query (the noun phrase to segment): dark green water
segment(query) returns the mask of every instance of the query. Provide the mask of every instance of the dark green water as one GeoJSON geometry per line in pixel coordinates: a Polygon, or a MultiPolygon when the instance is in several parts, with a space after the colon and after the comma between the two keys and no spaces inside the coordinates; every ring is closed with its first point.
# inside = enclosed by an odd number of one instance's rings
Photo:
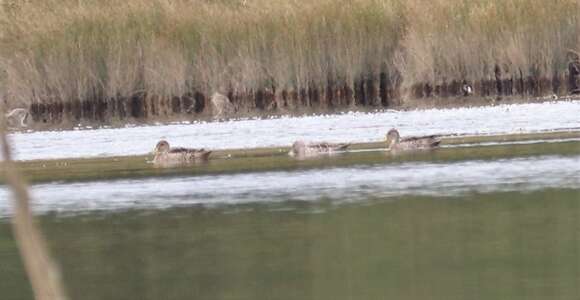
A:
{"type": "MultiPolygon", "coordinates": [[[[577,141],[549,143],[447,148],[404,156],[392,156],[382,152],[355,152],[322,160],[294,161],[286,156],[220,161],[192,170],[155,170],[145,176],[136,171],[98,181],[87,179],[37,184],[32,187],[34,209],[54,255],[61,266],[65,284],[72,299],[487,299],[580,299],[580,149],[577,141]]],[[[33,299],[7,220],[10,215],[10,201],[6,189],[0,186],[0,299],[33,299]]]]}
{"type": "MultiPolygon", "coordinates": [[[[225,205],[211,208],[194,206],[157,210],[134,210],[122,212],[96,213],[66,217],[48,214],[41,217],[41,223],[56,257],[60,263],[71,299],[579,299],[580,290],[580,189],[544,189],[530,192],[472,193],[453,198],[408,196],[401,198],[377,199],[361,203],[339,205],[327,201],[225,205]]],[[[4,221],[0,226],[0,299],[31,299],[31,292],[23,271],[8,224],[4,221]]]]}

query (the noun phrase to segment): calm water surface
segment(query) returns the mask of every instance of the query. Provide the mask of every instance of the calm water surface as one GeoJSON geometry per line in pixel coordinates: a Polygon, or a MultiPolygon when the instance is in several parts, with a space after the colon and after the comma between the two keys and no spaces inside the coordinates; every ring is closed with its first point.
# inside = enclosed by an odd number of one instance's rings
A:
{"type": "MultiPolygon", "coordinates": [[[[60,264],[72,299],[559,299],[578,299],[580,294],[580,154],[579,150],[521,157],[497,157],[482,159],[407,161],[237,174],[161,177],[90,182],[40,184],[33,187],[34,209],[60,264]]],[[[0,189],[0,291],[3,299],[32,299],[6,218],[10,213],[7,191],[0,189]]]]}

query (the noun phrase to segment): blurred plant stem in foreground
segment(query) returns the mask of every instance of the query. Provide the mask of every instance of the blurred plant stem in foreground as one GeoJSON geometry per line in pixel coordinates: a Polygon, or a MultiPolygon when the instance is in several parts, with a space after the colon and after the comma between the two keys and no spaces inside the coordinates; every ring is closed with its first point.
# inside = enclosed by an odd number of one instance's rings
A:
{"type": "Polygon", "coordinates": [[[30,200],[27,185],[13,161],[11,157],[11,150],[6,131],[4,115],[0,113],[0,140],[2,147],[1,153],[4,160],[2,164],[5,179],[8,186],[13,191],[14,203],[13,226],[13,233],[19,247],[19,250],[35,296],[36,300],[62,300],[67,299],[61,279],[60,272],[58,268],[52,259],[48,249],[47,244],[40,230],[34,220],[29,206],[30,200]]]}

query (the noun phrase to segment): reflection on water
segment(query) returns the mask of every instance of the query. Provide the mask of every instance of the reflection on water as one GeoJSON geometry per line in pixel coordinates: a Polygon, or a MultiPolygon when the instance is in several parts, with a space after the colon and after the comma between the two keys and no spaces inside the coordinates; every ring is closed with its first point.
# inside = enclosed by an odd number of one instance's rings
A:
{"type": "MultiPolygon", "coordinates": [[[[487,151],[483,159],[452,159],[444,159],[443,151],[424,154],[441,158],[430,161],[370,160],[365,164],[322,164],[316,168],[294,167],[285,171],[238,174],[168,177],[90,182],[41,184],[33,186],[34,208],[62,270],[72,299],[435,299],[578,299],[580,295],[580,197],[580,156],[571,144],[558,155],[533,155],[517,147],[511,148],[509,155],[478,148],[462,149],[469,152],[487,151]]],[[[11,213],[6,190],[0,187],[0,299],[32,299],[31,294],[6,217],[11,213]]],[[[340,158],[344,160],[364,157],[359,154],[340,158]]],[[[566,148],[564,143],[553,147],[566,148]]]]}
{"type": "MultiPolygon", "coordinates": [[[[270,202],[330,200],[334,202],[363,202],[369,199],[398,197],[407,195],[458,196],[471,192],[482,193],[512,191],[524,192],[549,188],[576,188],[580,186],[580,156],[535,156],[531,157],[493,160],[480,160],[445,163],[420,162],[320,169],[289,172],[268,172],[264,173],[142,179],[127,180],[35,185],[32,191],[35,201],[33,206],[36,211],[42,213],[53,211],[65,214],[98,210],[115,210],[145,208],[163,208],[196,204],[213,205],[255,202],[270,202]]],[[[0,190],[0,217],[8,215],[10,210],[5,190],[0,190]]]]}
{"type": "MultiPolygon", "coordinates": [[[[110,214],[99,213],[63,218],[52,215],[44,215],[41,222],[62,268],[72,299],[527,299],[577,299],[580,295],[580,202],[578,189],[546,189],[523,193],[517,192],[469,193],[456,197],[409,196],[340,205],[324,202],[255,203],[229,205],[213,208],[198,206],[158,210],[135,210],[110,214]]],[[[0,287],[3,299],[30,299],[31,295],[7,224],[0,223],[0,287]]]]}

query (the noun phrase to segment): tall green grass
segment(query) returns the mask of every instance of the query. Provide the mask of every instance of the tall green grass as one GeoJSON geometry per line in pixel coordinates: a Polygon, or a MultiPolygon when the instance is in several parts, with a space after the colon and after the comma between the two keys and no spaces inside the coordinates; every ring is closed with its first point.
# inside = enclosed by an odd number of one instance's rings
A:
{"type": "Polygon", "coordinates": [[[390,82],[406,88],[422,82],[435,83],[446,80],[477,80],[493,77],[496,64],[506,74],[549,76],[566,70],[567,52],[578,48],[580,3],[575,0],[339,0],[306,1],[302,0],[128,0],[123,2],[108,0],[4,0],[0,14],[0,90],[10,107],[33,102],[80,101],[130,96],[144,91],[161,99],[197,91],[209,95],[215,92],[246,91],[266,88],[293,91],[310,88],[323,88],[330,82],[355,89],[356,80],[381,73],[388,73],[390,82]]]}

